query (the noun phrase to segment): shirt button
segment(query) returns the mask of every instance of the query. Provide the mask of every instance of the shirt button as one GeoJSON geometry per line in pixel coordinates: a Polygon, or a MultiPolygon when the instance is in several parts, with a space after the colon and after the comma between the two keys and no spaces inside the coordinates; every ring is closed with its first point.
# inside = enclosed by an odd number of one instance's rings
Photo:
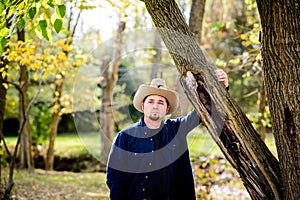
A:
{"type": "Polygon", "coordinates": [[[146,174],[145,178],[148,179],[148,176],[146,174]]]}
{"type": "Polygon", "coordinates": [[[150,161],[149,165],[151,166],[152,164],[150,161]]]}
{"type": "Polygon", "coordinates": [[[143,188],[142,191],[145,191],[145,188],[143,188]]]}
{"type": "Polygon", "coordinates": [[[150,138],[151,141],[154,141],[152,140],[154,139],[150,138]]]}
{"type": "Polygon", "coordinates": [[[143,133],[146,135],[147,135],[147,132],[143,133]]]}

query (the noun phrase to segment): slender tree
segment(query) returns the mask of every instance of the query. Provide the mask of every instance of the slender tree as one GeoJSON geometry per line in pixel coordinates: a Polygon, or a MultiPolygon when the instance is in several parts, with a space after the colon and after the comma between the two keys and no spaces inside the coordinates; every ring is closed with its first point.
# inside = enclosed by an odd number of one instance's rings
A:
{"type": "Polygon", "coordinates": [[[203,123],[230,163],[238,172],[246,188],[253,199],[280,199],[282,196],[282,185],[279,168],[278,160],[274,157],[251,124],[251,123],[244,113],[221,84],[217,81],[212,67],[206,59],[198,43],[187,25],[183,16],[174,0],[157,1],[151,0],[144,0],[145,5],[161,35],[162,38],[172,57],[181,76],[181,82],[187,95],[200,116],[203,123]]]}
{"type": "MultiPolygon", "coordinates": [[[[20,162],[19,166],[20,168],[24,168],[31,169],[33,164],[31,146],[31,136],[30,131],[29,116],[24,116],[24,113],[21,111],[28,108],[29,102],[28,92],[29,84],[29,77],[27,67],[28,66],[20,64],[19,86],[23,93],[19,93],[19,121],[22,122],[26,119],[26,121],[24,125],[23,131],[20,135],[20,162]],[[22,98],[21,94],[22,96],[23,94],[23,100],[22,98]],[[23,103],[20,102],[23,101],[23,103]]],[[[18,41],[25,42],[25,30],[24,28],[21,30],[17,30],[18,37],[18,41]]]]}
{"type": "Polygon", "coordinates": [[[158,32],[155,32],[154,37],[154,42],[153,49],[155,52],[155,53],[152,58],[152,64],[151,75],[150,77],[151,79],[159,77],[158,76],[158,64],[161,62],[162,58],[162,52],[161,47],[162,49],[162,43],[161,38],[158,32]]]}
{"type": "MultiPolygon", "coordinates": [[[[46,170],[53,170],[54,162],[54,148],[55,140],[57,135],[57,131],[61,113],[61,101],[60,101],[62,94],[65,77],[64,72],[60,71],[62,72],[57,73],[55,77],[55,89],[53,93],[52,110],[52,118],[50,135],[49,140],[49,144],[48,146],[45,167],[46,170]]],[[[79,20],[82,10],[79,11],[75,17],[73,15],[75,14],[74,7],[72,7],[71,10],[67,28],[68,33],[66,36],[65,40],[65,44],[66,48],[63,51],[66,57],[68,57],[69,53],[69,47],[72,43],[74,38],[74,36],[79,20]],[[74,24],[71,23],[73,22],[74,24]]]]}
{"type": "Polygon", "coordinates": [[[114,54],[112,59],[111,72],[110,74],[109,60],[106,58],[104,58],[102,63],[101,70],[103,78],[102,83],[100,84],[102,91],[101,99],[100,120],[101,129],[100,133],[101,137],[101,153],[100,157],[101,165],[106,165],[109,153],[111,147],[111,143],[115,135],[114,132],[114,127],[115,129],[114,123],[112,106],[113,90],[117,83],[118,79],[118,73],[121,60],[121,53],[122,45],[123,33],[125,29],[126,22],[120,20],[117,32],[115,48],[114,54]]]}

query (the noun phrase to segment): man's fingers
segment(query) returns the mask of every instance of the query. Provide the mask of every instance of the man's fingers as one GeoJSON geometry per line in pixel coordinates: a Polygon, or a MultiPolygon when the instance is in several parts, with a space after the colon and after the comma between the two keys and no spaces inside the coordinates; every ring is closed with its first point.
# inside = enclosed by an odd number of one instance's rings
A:
{"type": "Polygon", "coordinates": [[[217,71],[216,69],[216,74],[218,81],[222,82],[226,88],[228,85],[228,79],[227,75],[223,70],[219,69],[217,71]]]}

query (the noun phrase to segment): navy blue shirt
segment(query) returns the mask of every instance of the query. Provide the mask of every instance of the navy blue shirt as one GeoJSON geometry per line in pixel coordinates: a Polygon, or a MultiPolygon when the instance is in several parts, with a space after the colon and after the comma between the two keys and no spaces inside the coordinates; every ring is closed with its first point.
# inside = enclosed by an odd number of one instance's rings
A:
{"type": "Polygon", "coordinates": [[[184,200],[195,200],[195,194],[192,170],[190,162],[187,142],[186,137],[188,133],[200,123],[200,119],[197,113],[193,109],[187,116],[175,119],[169,119],[162,123],[159,129],[149,129],[141,118],[139,122],[119,132],[115,140],[110,153],[107,170],[107,184],[110,189],[110,200],[141,200],[145,199],[160,200],[184,200]]]}

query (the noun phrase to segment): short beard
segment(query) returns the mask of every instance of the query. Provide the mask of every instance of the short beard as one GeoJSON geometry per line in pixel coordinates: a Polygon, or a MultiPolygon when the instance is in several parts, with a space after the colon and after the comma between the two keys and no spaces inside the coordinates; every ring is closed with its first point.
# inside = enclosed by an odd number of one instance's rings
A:
{"type": "Polygon", "coordinates": [[[157,115],[155,116],[151,115],[150,114],[149,119],[153,121],[158,121],[159,120],[159,116],[157,115]]]}

